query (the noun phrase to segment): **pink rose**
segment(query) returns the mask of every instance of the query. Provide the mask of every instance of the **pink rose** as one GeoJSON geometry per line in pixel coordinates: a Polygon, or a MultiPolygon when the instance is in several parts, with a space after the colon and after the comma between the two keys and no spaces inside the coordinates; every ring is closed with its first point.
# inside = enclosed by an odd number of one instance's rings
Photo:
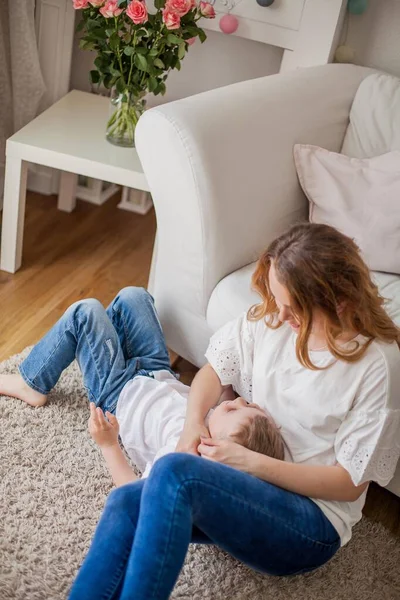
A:
{"type": "Polygon", "coordinates": [[[134,24],[142,24],[148,21],[148,14],[146,6],[144,1],[137,0],[133,0],[129,5],[126,11],[127,16],[132,19],[134,24]]]}
{"type": "Polygon", "coordinates": [[[181,17],[187,14],[193,7],[193,0],[167,0],[165,8],[177,14],[181,17]]]}
{"type": "Polygon", "coordinates": [[[84,9],[89,7],[89,0],[73,0],[73,5],[74,9],[84,9]]]}
{"type": "Polygon", "coordinates": [[[163,9],[163,21],[167,28],[167,29],[171,30],[178,29],[180,26],[180,17],[176,12],[172,11],[167,7],[163,9]]]}
{"type": "Polygon", "coordinates": [[[103,5],[105,1],[106,0],[89,0],[89,2],[92,6],[97,7],[99,7],[103,5]]]}
{"type": "Polygon", "coordinates": [[[100,9],[100,13],[106,18],[110,18],[119,16],[123,11],[123,9],[119,8],[117,2],[119,0],[107,0],[104,6],[100,9]]]}
{"type": "Polygon", "coordinates": [[[200,12],[203,17],[208,18],[215,18],[216,14],[215,13],[214,7],[208,2],[201,0],[199,4],[200,12]]]}
{"type": "Polygon", "coordinates": [[[188,39],[185,41],[189,44],[187,45],[193,45],[195,43],[196,39],[196,37],[193,37],[188,39]]]}

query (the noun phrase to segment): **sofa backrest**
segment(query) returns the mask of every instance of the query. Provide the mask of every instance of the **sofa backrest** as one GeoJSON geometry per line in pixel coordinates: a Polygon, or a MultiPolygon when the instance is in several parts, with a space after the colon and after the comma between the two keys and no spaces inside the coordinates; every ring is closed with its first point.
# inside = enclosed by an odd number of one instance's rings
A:
{"type": "Polygon", "coordinates": [[[350,122],[344,140],[341,152],[346,155],[358,158],[369,158],[380,155],[393,150],[400,150],[400,79],[384,73],[375,73],[364,79],[360,85],[353,102],[350,114],[350,122]]]}
{"type": "MultiPolygon", "coordinates": [[[[395,150],[400,150],[400,79],[384,73],[374,73],[363,80],[359,87],[353,102],[350,114],[350,122],[346,132],[342,148],[342,153],[352,157],[361,158],[371,158],[395,150]]],[[[374,273],[374,279],[382,296],[388,299],[386,310],[398,326],[400,326],[400,276],[387,273],[374,273]]]]}

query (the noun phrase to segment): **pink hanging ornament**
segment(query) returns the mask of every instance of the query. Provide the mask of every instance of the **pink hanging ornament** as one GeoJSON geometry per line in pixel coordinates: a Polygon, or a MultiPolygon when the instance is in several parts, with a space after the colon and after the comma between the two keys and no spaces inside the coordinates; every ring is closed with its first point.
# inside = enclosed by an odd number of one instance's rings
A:
{"type": "Polygon", "coordinates": [[[223,16],[220,20],[219,25],[221,31],[226,34],[230,34],[234,33],[238,29],[239,23],[237,17],[228,13],[223,16]]]}

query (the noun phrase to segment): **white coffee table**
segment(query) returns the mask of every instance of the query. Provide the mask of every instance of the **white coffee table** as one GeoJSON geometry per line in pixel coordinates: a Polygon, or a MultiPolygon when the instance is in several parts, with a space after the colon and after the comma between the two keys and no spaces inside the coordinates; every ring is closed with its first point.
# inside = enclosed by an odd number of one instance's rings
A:
{"type": "Polygon", "coordinates": [[[16,272],[21,266],[28,162],[34,163],[61,170],[60,191],[57,208],[70,212],[75,206],[75,188],[78,174],[141,190],[143,194],[147,194],[149,189],[136,149],[118,148],[105,140],[105,131],[109,108],[109,98],[74,90],[68,94],[7,140],[2,232],[0,260],[0,269],[12,273],[16,272]]]}

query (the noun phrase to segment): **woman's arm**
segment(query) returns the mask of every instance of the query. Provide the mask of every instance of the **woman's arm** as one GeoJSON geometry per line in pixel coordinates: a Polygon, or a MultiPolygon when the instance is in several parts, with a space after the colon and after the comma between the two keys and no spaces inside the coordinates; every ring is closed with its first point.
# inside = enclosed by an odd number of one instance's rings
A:
{"type": "Polygon", "coordinates": [[[354,485],[349,474],[341,465],[327,466],[304,465],[280,461],[264,455],[252,452],[253,457],[249,455],[250,465],[249,472],[255,476],[287,490],[309,497],[323,500],[353,502],[358,499],[368,486],[368,482],[358,486],[354,485]]]}
{"type": "Polygon", "coordinates": [[[188,400],[185,422],[183,430],[175,450],[177,452],[185,452],[197,455],[199,454],[197,448],[201,436],[209,437],[209,432],[204,421],[207,414],[210,409],[217,404],[222,392],[229,386],[222,386],[218,376],[210,364],[205,364],[196,374],[191,385],[188,400]]]}
{"type": "Polygon", "coordinates": [[[215,406],[220,398],[222,393],[228,386],[222,386],[219,377],[211,365],[207,363],[196,374],[192,382],[189,393],[186,417],[186,422],[193,423],[199,423],[204,424],[204,420],[209,410],[215,406]]]}
{"type": "Polygon", "coordinates": [[[202,438],[198,450],[202,457],[222,463],[250,474],[289,491],[309,497],[323,500],[352,502],[358,499],[367,487],[369,482],[358,486],[354,485],[349,474],[341,465],[329,466],[320,466],[297,464],[283,461],[252,451],[241,445],[228,439],[222,439],[202,438]]]}

